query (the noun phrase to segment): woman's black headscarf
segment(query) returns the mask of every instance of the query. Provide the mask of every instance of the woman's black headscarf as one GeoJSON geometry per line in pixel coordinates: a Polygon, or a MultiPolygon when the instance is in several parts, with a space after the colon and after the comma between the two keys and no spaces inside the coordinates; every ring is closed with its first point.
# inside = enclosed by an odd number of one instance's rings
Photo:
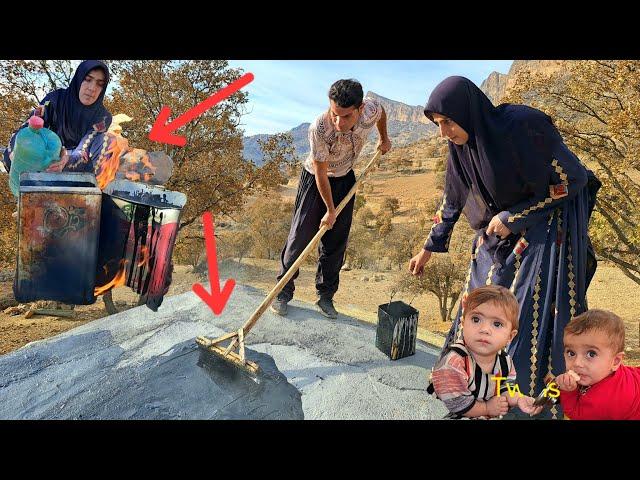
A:
{"type": "Polygon", "coordinates": [[[455,192],[461,208],[466,204],[465,212],[472,226],[477,229],[485,226],[492,216],[528,198],[544,196],[550,186],[549,170],[543,166],[551,162],[551,143],[559,136],[550,117],[538,110],[526,106],[506,104],[495,107],[488,98],[473,82],[464,77],[455,76],[447,78],[438,85],[431,94],[424,110],[425,115],[433,121],[433,113],[437,113],[452,119],[469,134],[469,141],[460,147],[449,140],[450,164],[455,171],[448,167],[447,177],[458,176],[455,183],[461,191],[455,192]]]}
{"type": "Polygon", "coordinates": [[[93,126],[104,122],[104,129],[108,128],[111,123],[112,116],[104,106],[103,101],[110,77],[108,68],[105,63],[97,60],[86,60],[79,65],[69,86],[65,89],[59,89],[48,94],[44,99],[42,103],[49,101],[49,105],[45,106],[44,115],[45,125],[57,133],[65,147],[69,149],[75,148],[86,133],[91,130],[93,126]],[[105,75],[105,84],[98,98],[92,105],[86,106],[82,104],[79,98],[80,87],[86,76],[90,71],[97,68],[101,69],[105,75]]]}

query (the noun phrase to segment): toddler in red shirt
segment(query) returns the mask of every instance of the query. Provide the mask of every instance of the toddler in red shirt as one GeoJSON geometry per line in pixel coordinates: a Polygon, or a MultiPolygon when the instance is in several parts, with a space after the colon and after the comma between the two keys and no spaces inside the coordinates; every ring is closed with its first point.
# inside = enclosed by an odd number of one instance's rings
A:
{"type": "Polygon", "coordinates": [[[555,379],[560,391],[560,401],[566,418],[574,420],[640,420],[640,368],[623,365],[625,338],[624,324],[621,318],[611,312],[593,309],[585,312],[573,318],[564,329],[564,354],[567,371],[555,379]]]}

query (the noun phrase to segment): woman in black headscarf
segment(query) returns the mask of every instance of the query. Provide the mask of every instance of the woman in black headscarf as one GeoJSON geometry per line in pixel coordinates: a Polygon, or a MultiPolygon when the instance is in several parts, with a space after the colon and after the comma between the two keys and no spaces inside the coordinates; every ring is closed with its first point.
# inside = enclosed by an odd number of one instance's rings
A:
{"type": "MultiPolygon", "coordinates": [[[[101,61],[93,60],[87,60],[80,63],[69,86],[65,89],[59,89],[47,94],[33,113],[43,118],[45,127],[55,132],[60,138],[64,147],[60,161],[50,167],[52,171],[68,170],[83,171],[93,171],[93,167],[88,161],[88,156],[82,156],[80,149],[70,154],[78,145],[81,139],[87,134],[93,131],[100,132],[106,131],[111,123],[112,116],[102,103],[110,77],[107,65],[101,61]]],[[[10,140],[9,148],[3,153],[3,161],[8,172],[11,165],[11,155],[15,142],[16,131],[10,140]]],[[[26,121],[19,130],[27,126],[26,121]]]]}
{"type": "MultiPolygon", "coordinates": [[[[482,91],[467,78],[448,77],[433,90],[424,111],[425,115],[440,127],[441,135],[448,138],[449,151],[443,198],[427,240],[422,249],[410,262],[411,274],[421,274],[432,252],[447,252],[454,225],[463,211],[476,234],[472,243],[470,265],[463,292],[463,302],[468,292],[482,285],[495,284],[510,288],[520,303],[520,331],[507,350],[516,365],[518,383],[524,394],[535,396],[542,390],[544,377],[549,373],[556,375],[564,372],[563,331],[570,318],[586,310],[586,291],[596,268],[596,259],[586,230],[600,183],[595,177],[564,144],[550,117],[536,109],[521,105],[503,104],[496,108],[482,91]]],[[[451,342],[461,339],[462,303],[445,343],[445,349],[451,342]]]]}

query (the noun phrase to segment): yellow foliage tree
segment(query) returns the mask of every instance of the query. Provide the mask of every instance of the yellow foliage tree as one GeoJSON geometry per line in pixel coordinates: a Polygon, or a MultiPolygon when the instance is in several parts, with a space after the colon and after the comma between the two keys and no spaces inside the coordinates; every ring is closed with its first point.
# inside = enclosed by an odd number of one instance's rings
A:
{"type": "Polygon", "coordinates": [[[284,202],[278,193],[271,193],[260,196],[247,210],[241,221],[251,234],[253,245],[253,255],[258,258],[275,259],[279,256],[288,235],[293,207],[290,202],[284,202]]]}
{"type": "Polygon", "coordinates": [[[169,106],[174,118],[197,105],[225,86],[240,77],[243,72],[239,69],[230,68],[226,60],[188,61],[135,60],[112,62],[110,66],[119,79],[108,105],[111,111],[125,113],[134,119],[126,125],[125,133],[131,145],[153,151],[162,150],[174,160],[174,171],[167,188],[184,192],[188,198],[179,228],[192,224],[206,211],[228,214],[240,209],[248,196],[273,188],[284,181],[282,172],[290,158],[290,138],[280,137],[263,145],[266,161],[261,168],[242,158],[242,131],[238,127],[249,95],[241,89],[174,133],[187,137],[186,147],[163,145],[148,140],[149,127],[154,121],[163,106],[169,106]]]}

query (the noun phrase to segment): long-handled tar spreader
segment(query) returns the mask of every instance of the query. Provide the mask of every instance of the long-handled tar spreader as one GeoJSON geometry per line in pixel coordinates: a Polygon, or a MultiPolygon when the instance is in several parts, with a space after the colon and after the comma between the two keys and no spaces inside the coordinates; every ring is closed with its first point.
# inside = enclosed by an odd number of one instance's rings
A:
{"type": "MultiPolygon", "coordinates": [[[[252,374],[258,374],[259,366],[254,362],[247,360],[245,354],[245,340],[246,336],[269,306],[273,300],[284,287],[298,269],[306,257],[318,243],[329,227],[324,223],[319,230],[281,280],[275,286],[264,300],[242,327],[236,331],[225,334],[215,339],[211,339],[201,336],[197,337],[196,341],[200,347],[230,363],[252,374]],[[230,339],[230,342],[226,347],[220,346],[221,343],[230,339]]],[[[378,150],[359,176],[352,188],[336,208],[337,217],[354,195],[358,186],[370,169],[376,162],[382,153],[378,150]]]]}

